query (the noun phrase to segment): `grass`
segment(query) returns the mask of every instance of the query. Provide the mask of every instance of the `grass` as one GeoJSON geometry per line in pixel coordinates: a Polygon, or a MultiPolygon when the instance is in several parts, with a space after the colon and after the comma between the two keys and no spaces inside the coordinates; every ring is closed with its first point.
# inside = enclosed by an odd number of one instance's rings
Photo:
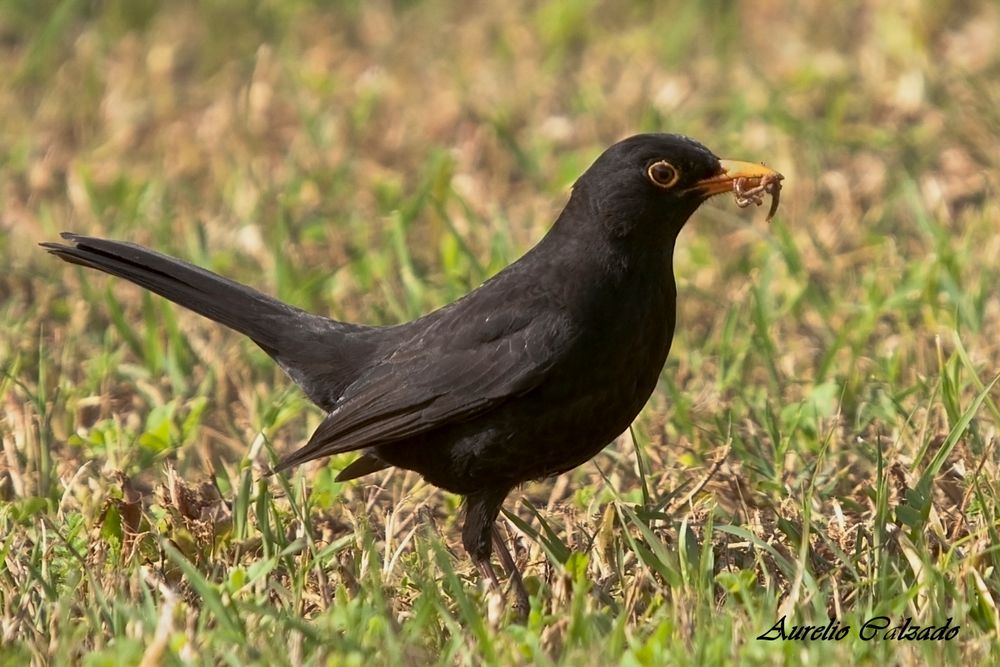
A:
{"type": "Polygon", "coordinates": [[[463,8],[440,2],[325,3],[232,0],[164,5],[153,0],[0,0],[0,251],[5,269],[0,277],[0,664],[818,664],[992,664],[1000,634],[1000,489],[998,483],[1000,251],[996,137],[1000,128],[1000,18],[991,2],[730,3],[553,1],[463,8]],[[322,417],[258,349],[229,332],[130,286],[56,262],[35,246],[67,229],[139,242],[175,254],[317,312],[368,323],[396,323],[451,301],[517,257],[545,232],[575,178],[606,144],[646,129],[690,133],[726,157],[766,161],[788,176],[779,217],[770,225],[720,199],[699,212],[678,243],[679,330],[659,387],[631,429],[585,467],[511,495],[504,521],[534,600],[527,624],[513,624],[499,598],[486,592],[460,547],[458,500],[401,471],[348,485],[331,481],[348,456],[268,480],[259,465],[302,444],[322,417]],[[860,625],[878,615],[902,624],[961,626],[952,641],[862,640],[860,625]],[[843,641],[758,641],[782,617],[791,625],[850,625],[843,641]]]}

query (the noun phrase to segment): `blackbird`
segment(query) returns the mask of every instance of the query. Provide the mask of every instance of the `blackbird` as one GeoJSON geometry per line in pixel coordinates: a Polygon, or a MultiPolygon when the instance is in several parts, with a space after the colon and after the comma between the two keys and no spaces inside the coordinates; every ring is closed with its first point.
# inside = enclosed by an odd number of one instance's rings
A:
{"type": "Polygon", "coordinates": [[[275,472],[332,454],[359,451],[362,455],[340,472],[337,480],[349,480],[393,466],[416,471],[432,484],[465,497],[463,544],[483,576],[500,587],[490,561],[494,543],[510,576],[520,611],[528,607],[521,577],[494,524],[507,493],[520,484],[567,471],[589,460],[628,427],[653,391],[669,351],[675,324],[676,292],[671,259],[679,231],[699,206],[713,195],[734,191],[741,206],[748,203],[747,194],[765,190],[776,197],[781,174],[759,164],[720,160],[702,144],[677,134],[640,134],[610,146],[575,183],[568,202],[547,234],[526,254],[464,297],[408,323],[378,327],[343,322],[308,313],[212,272],[134,244],[67,233],[61,235],[70,244],[42,243],[48,251],[65,260],[121,277],[248,336],[271,357],[327,416],[304,446],[281,459],[275,472]]]}

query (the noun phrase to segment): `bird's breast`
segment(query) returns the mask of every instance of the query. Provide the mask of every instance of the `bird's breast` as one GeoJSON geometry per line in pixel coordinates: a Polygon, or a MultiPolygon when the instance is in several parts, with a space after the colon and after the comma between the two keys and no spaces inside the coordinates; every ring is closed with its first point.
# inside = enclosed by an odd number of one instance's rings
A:
{"type": "Polygon", "coordinates": [[[516,404],[510,406],[511,414],[530,415],[528,419],[518,418],[519,431],[510,434],[503,453],[517,463],[515,473],[521,480],[534,479],[568,470],[590,459],[629,426],[653,392],[669,351],[675,322],[675,295],[672,281],[661,290],[646,289],[645,293],[626,295],[590,314],[590,319],[580,322],[579,333],[572,350],[546,381],[516,404]]]}
{"type": "Polygon", "coordinates": [[[668,280],[642,281],[608,290],[608,283],[574,291],[589,296],[588,301],[561,303],[570,323],[557,360],[533,388],[472,419],[448,425],[420,437],[421,442],[379,447],[379,454],[385,461],[421,472],[430,482],[459,493],[470,493],[490,485],[515,484],[563,472],[586,462],[628,427],[652,393],[667,356],[675,322],[675,294],[672,276],[668,280]],[[431,446],[443,448],[435,457],[425,454],[431,446]]]}
{"type": "Polygon", "coordinates": [[[646,286],[629,294],[621,293],[616,302],[589,314],[589,321],[583,323],[573,366],[566,371],[573,377],[588,378],[587,382],[579,382],[565,398],[570,401],[599,399],[604,402],[609,428],[625,428],[652,393],[669,351],[674,328],[676,308],[672,282],[667,285],[646,286]]]}

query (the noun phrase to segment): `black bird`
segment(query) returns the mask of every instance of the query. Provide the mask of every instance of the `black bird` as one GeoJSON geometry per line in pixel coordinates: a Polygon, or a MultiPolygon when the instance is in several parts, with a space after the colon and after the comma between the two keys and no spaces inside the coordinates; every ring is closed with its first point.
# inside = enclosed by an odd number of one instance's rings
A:
{"type": "Polygon", "coordinates": [[[735,191],[738,203],[760,202],[760,190],[776,196],[781,175],[759,164],[721,160],[699,142],[670,133],[632,136],[608,148],[577,181],[567,204],[546,236],[525,255],[466,296],[413,321],[394,326],[374,327],[337,321],[306,312],[196,266],[133,244],[63,232],[70,245],[44,242],[43,247],[64,260],[122,277],[252,338],[327,415],[305,446],[282,458],[275,471],[334,454],[360,450],[361,456],[339,473],[337,480],[349,480],[393,466],[416,471],[432,484],[465,497],[463,544],[484,577],[499,586],[490,561],[494,543],[510,575],[522,613],[528,604],[519,574],[494,524],[506,495],[521,483],[565,472],[587,461],[627,428],[652,393],[669,351],[675,324],[676,290],[671,261],[678,233],[699,205],[715,194],[735,191]]]}

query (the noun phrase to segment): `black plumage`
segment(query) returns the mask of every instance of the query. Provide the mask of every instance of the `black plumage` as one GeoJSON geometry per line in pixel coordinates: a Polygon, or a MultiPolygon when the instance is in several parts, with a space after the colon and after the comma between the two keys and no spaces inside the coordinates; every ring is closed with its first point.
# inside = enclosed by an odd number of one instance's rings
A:
{"type": "MultiPolygon", "coordinates": [[[[463,298],[408,323],[376,328],[341,322],[304,312],[216,274],[133,244],[65,233],[68,244],[48,243],[42,245],[62,259],[120,276],[244,334],[265,350],[327,415],[305,446],[281,459],[277,471],[335,453],[362,451],[361,457],[342,471],[338,479],[352,479],[393,465],[419,472],[431,483],[466,497],[463,543],[482,572],[496,583],[490,562],[494,539],[494,523],[504,498],[517,484],[566,471],[586,461],[627,428],[652,392],[669,351],[675,324],[676,296],[672,257],[677,236],[691,214],[709,197],[740,185],[779,181],[781,176],[761,165],[722,161],[696,141],[666,133],[634,136],[609,147],[577,181],[566,206],[546,236],[525,255],[463,298]]],[[[527,602],[516,571],[512,569],[521,607],[527,602]]],[[[509,570],[514,566],[502,542],[495,540],[509,570]]]]}

